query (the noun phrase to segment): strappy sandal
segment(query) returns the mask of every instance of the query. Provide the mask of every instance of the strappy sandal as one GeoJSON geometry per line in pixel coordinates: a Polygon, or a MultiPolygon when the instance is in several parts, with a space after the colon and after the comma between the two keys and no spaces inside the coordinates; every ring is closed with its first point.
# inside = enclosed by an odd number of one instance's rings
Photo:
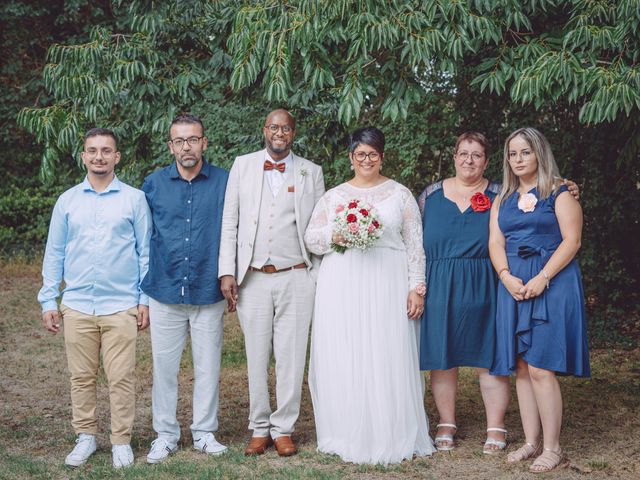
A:
{"type": "MultiPolygon", "coordinates": [[[[455,430],[453,434],[443,434],[436,436],[435,440],[435,444],[438,451],[450,451],[455,448],[455,444],[454,440],[455,430]],[[447,444],[443,443],[445,442],[450,442],[447,444]]],[[[455,429],[457,432],[457,427],[455,424],[444,423],[440,424],[437,424],[436,428],[439,429],[442,427],[447,427],[455,429]]]]}
{"type": "Polygon", "coordinates": [[[556,469],[564,468],[569,465],[569,462],[562,450],[556,451],[544,448],[542,454],[536,458],[531,466],[530,465],[529,471],[533,473],[545,473],[550,472],[556,469]]]}
{"type": "Polygon", "coordinates": [[[511,463],[515,463],[529,459],[536,455],[539,451],[541,446],[541,441],[536,446],[528,442],[516,450],[511,452],[507,455],[507,462],[511,463]]]}
{"type": "Polygon", "coordinates": [[[483,450],[483,454],[492,455],[500,453],[506,448],[507,442],[507,429],[495,427],[487,428],[487,432],[499,432],[504,433],[504,441],[492,438],[487,438],[484,444],[483,450]],[[491,448],[491,446],[495,446],[497,448],[491,448]]]}

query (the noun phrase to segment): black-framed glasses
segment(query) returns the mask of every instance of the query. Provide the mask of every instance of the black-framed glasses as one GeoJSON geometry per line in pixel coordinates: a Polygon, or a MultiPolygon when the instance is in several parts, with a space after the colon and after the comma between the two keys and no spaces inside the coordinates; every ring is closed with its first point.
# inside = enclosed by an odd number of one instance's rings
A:
{"type": "Polygon", "coordinates": [[[204,136],[192,136],[185,139],[181,138],[177,138],[173,139],[170,140],[173,145],[177,148],[179,149],[183,148],[185,142],[189,144],[190,146],[194,146],[197,145],[204,136]]]}
{"type": "Polygon", "coordinates": [[[367,153],[360,151],[361,152],[357,152],[353,153],[354,158],[359,162],[364,162],[368,157],[371,162],[375,162],[379,160],[382,156],[377,152],[371,152],[367,154],[367,153]]]}
{"type": "Polygon", "coordinates": [[[284,134],[290,134],[293,130],[292,126],[287,125],[283,125],[272,124],[264,126],[272,133],[277,133],[281,129],[284,134]]]}
{"type": "Polygon", "coordinates": [[[477,161],[482,159],[484,156],[484,154],[473,152],[470,155],[469,152],[461,152],[456,154],[461,160],[466,161],[470,156],[473,161],[477,161]]]}

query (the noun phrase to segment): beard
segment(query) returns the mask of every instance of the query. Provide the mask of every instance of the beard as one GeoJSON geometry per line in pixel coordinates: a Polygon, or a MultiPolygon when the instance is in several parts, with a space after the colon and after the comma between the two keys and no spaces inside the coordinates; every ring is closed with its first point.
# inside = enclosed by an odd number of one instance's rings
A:
{"type": "Polygon", "coordinates": [[[176,159],[181,166],[185,168],[192,168],[197,165],[200,161],[200,158],[198,158],[194,156],[186,156],[184,157],[180,157],[176,159]]]}
{"type": "Polygon", "coordinates": [[[287,142],[286,140],[282,141],[284,142],[282,146],[278,146],[274,145],[274,143],[268,139],[266,139],[266,144],[268,148],[268,149],[277,154],[281,154],[288,153],[291,148],[292,142],[287,142]]]}

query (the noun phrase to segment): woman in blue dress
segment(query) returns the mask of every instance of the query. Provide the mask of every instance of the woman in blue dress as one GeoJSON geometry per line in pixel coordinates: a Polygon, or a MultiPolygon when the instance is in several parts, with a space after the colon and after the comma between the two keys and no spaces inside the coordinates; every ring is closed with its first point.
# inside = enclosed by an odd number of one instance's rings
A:
{"type": "Polygon", "coordinates": [[[483,452],[489,454],[496,453],[506,447],[506,432],[504,418],[509,399],[509,378],[489,375],[489,369],[493,362],[495,343],[495,309],[497,280],[490,261],[488,249],[490,205],[501,187],[482,176],[488,164],[488,142],[484,135],[476,132],[466,132],[457,139],[454,156],[455,176],[428,186],[418,199],[423,221],[427,292],[424,315],[420,327],[420,370],[430,370],[431,386],[439,417],[435,442],[438,450],[450,450],[454,448],[454,435],[456,431],[456,403],[458,367],[475,367],[478,372],[487,421],[487,438],[483,452]]]}
{"type": "Polygon", "coordinates": [[[541,133],[532,128],[523,128],[512,133],[505,142],[503,167],[504,175],[503,187],[491,210],[489,247],[491,259],[499,278],[496,324],[496,351],[491,373],[497,375],[516,374],[516,389],[526,443],[507,457],[509,462],[523,461],[535,456],[540,452],[542,432],[542,451],[529,469],[536,474],[546,472],[568,464],[560,446],[560,434],[563,407],[560,387],[556,375],[590,376],[583,291],[580,272],[575,256],[580,247],[583,217],[580,206],[562,184],[549,143],[541,133]]]}

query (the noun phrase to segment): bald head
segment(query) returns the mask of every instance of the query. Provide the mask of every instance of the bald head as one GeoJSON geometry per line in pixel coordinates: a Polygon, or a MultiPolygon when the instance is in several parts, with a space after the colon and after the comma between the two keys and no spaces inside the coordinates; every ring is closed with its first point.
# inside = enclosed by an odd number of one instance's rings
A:
{"type": "Polygon", "coordinates": [[[265,122],[265,127],[273,123],[273,117],[280,117],[284,116],[288,119],[288,123],[294,132],[295,130],[296,123],[293,116],[286,110],[281,108],[271,111],[267,116],[265,122]]]}

